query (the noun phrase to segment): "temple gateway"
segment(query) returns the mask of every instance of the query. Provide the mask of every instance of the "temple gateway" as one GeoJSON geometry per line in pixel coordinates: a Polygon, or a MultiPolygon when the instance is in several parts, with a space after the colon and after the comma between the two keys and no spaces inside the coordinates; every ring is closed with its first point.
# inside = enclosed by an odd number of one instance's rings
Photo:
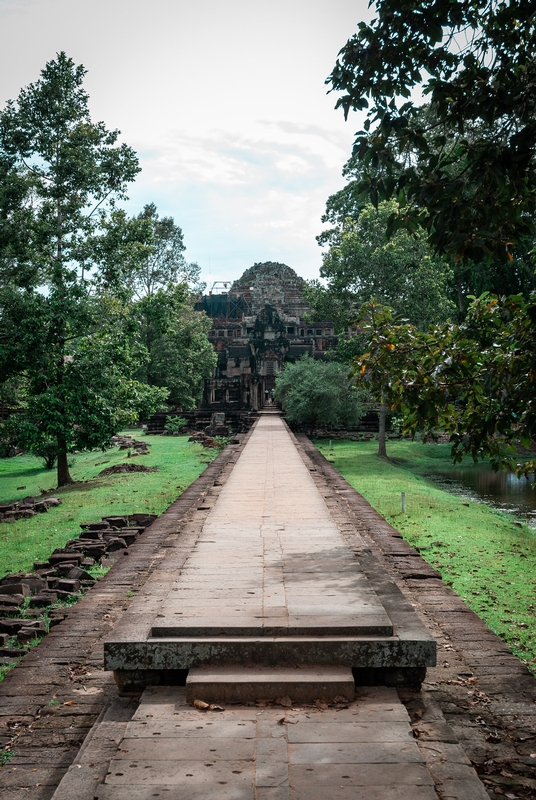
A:
{"type": "Polygon", "coordinates": [[[256,264],[250,268],[223,293],[211,292],[200,299],[196,308],[205,312],[213,321],[208,335],[219,355],[214,377],[205,381],[203,398],[200,409],[213,412],[256,411],[266,404],[275,385],[275,378],[286,362],[294,362],[306,353],[315,358],[323,358],[327,351],[336,347],[337,341],[331,321],[311,322],[308,316],[311,311],[303,296],[305,281],[285,264],[266,262],[256,264]]]}

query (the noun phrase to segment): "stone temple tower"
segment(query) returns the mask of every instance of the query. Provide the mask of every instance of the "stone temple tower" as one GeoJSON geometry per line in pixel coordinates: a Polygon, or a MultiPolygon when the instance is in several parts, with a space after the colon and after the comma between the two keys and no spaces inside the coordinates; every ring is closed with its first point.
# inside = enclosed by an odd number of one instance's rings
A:
{"type": "Polygon", "coordinates": [[[267,402],[275,384],[275,378],[286,362],[293,362],[307,353],[316,358],[323,358],[326,351],[335,347],[337,343],[332,322],[328,320],[312,323],[307,319],[310,310],[303,296],[305,281],[286,265],[273,262],[257,263],[250,268],[222,294],[209,294],[202,297],[197,306],[198,310],[204,310],[213,321],[209,336],[218,354],[218,362],[214,377],[205,381],[204,394],[201,407],[207,410],[222,411],[258,410],[267,402]]]}

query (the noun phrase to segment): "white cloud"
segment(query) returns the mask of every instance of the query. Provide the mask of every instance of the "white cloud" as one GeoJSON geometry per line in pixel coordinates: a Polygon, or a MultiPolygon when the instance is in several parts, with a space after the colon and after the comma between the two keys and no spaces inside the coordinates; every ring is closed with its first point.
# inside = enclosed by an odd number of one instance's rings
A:
{"type": "Polygon", "coordinates": [[[145,203],[155,201],[161,213],[172,215],[183,228],[189,256],[216,277],[233,278],[257,260],[283,260],[306,277],[314,277],[321,262],[316,240],[326,199],[342,185],[341,169],[349,154],[356,123],[344,123],[341,111],[334,112],[335,96],[327,96],[324,81],[334,65],[338,50],[355,30],[358,20],[372,17],[366,0],[196,0],[91,0],[0,0],[0,101],[15,97],[21,87],[37,79],[44,64],[61,49],[89,70],[86,82],[94,118],[123,131],[123,139],[138,151],[143,170],[132,190],[128,209],[135,214],[145,203]]]}

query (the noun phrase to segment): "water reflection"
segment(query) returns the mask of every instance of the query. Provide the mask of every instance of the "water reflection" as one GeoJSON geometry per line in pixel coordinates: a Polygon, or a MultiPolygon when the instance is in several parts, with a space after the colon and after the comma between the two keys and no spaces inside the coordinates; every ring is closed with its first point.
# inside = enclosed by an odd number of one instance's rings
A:
{"type": "Polygon", "coordinates": [[[495,472],[487,465],[474,465],[450,470],[431,473],[426,476],[442,489],[463,497],[473,500],[481,501],[501,511],[512,514],[518,519],[536,529],[536,490],[531,489],[535,477],[518,479],[515,473],[495,472]]]}

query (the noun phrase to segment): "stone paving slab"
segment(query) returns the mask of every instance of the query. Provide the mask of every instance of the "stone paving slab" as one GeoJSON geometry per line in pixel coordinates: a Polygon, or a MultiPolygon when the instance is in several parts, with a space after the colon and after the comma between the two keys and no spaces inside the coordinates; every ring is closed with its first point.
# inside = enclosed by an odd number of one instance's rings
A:
{"type": "MultiPolygon", "coordinates": [[[[249,800],[293,800],[297,798],[367,797],[430,800],[436,796],[432,778],[411,732],[408,715],[395,690],[384,687],[361,689],[355,701],[330,707],[261,705],[225,705],[222,710],[198,710],[187,704],[184,687],[154,687],[146,689],[132,720],[126,724],[108,768],[99,785],[92,784],[85,792],[80,790],[80,773],[75,763],[60,786],[54,800],[66,800],[70,791],[77,800],[146,800],[157,796],[181,800],[249,800]]],[[[111,737],[105,723],[97,725],[83,754],[85,765],[98,758],[101,737],[111,737]]]]}
{"type": "Polygon", "coordinates": [[[196,699],[208,702],[242,702],[263,700],[275,700],[279,697],[291,696],[294,703],[304,702],[322,698],[332,701],[337,697],[352,701],[355,695],[355,686],[352,671],[346,667],[283,667],[279,665],[270,669],[261,667],[209,667],[193,668],[189,671],[186,683],[186,699],[193,703],[196,699]]]}
{"type": "Polygon", "coordinates": [[[294,744],[289,746],[289,759],[292,764],[376,764],[394,763],[398,764],[413,763],[424,763],[424,758],[415,741],[411,742],[391,740],[387,742],[361,742],[357,748],[354,742],[348,743],[340,742],[330,743],[326,741],[319,743],[294,744]]]}
{"type": "MultiPolygon", "coordinates": [[[[94,800],[153,800],[157,797],[167,800],[263,800],[260,795],[255,796],[255,790],[251,787],[230,786],[219,784],[217,788],[217,794],[213,795],[211,787],[207,792],[206,788],[181,787],[166,785],[155,784],[147,786],[124,787],[116,785],[107,785],[99,787],[94,796],[94,800]]],[[[271,800],[267,795],[265,800],[271,800]]]]}
{"type": "Polygon", "coordinates": [[[156,740],[154,732],[150,739],[150,745],[146,738],[137,737],[132,739],[128,738],[128,733],[123,739],[113,764],[117,761],[134,761],[148,758],[158,761],[211,761],[253,761],[255,752],[253,739],[245,739],[231,738],[226,736],[212,737],[207,735],[197,738],[179,736],[181,732],[176,730],[168,736],[160,735],[156,740]],[[152,749],[148,756],[148,747],[152,749]]]}
{"type": "Polygon", "coordinates": [[[226,626],[218,600],[205,594],[222,586],[242,589],[240,607],[228,614],[227,631],[229,635],[253,636],[264,633],[268,635],[297,634],[301,629],[320,633],[393,635],[392,624],[376,594],[358,568],[354,555],[349,549],[316,488],[281,420],[267,416],[261,418],[217,501],[206,519],[201,536],[169,594],[163,611],[152,628],[152,638],[184,636],[225,636],[226,626]],[[279,607],[287,609],[287,623],[273,621],[269,601],[275,588],[279,590],[279,607]],[[199,605],[182,605],[182,594],[190,589],[199,591],[199,605]],[[237,627],[234,616],[245,618],[237,627]]]}
{"type": "Polygon", "coordinates": [[[386,743],[393,742],[395,734],[397,739],[404,742],[413,741],[413,732],[408,719],[406,727],[402,725],[394,726],[392,720],[381,722],[368,722],[364,723],[352,722],[342,722],[338,721],[317,723],[303,722],[298,726],[289,730],[288,741],[292,743],[320,743],[324,742],[337,743],[365,743],[379,742],[386,743]]]}
{"type": "MultiPolygon", "coordinates": [[[[388,786],[367,786],[363,788],[352,786],[338,785],[329,787],[329,800],[408,800],[408,786],[400,786],[396,785],[388,786]]],[[[316,787],[299,787],[290,795],[293,800],[326,800],[326,791],[328,787],[324,786],[316,787]]],[[[411,787],[411,800],[437,800],[438,795],[433,788],[425,786],[411,787]]],[[[449,794],[448,800],[453,800],[449,794]]]]}
{"type": "Polygon", "coordinates": [[[306,787],[322,786],[339,787],[341,783],[345,784],[344,788],[358,786],[371,788],[378,787],[386,788],[390,786],[402,785],[407,793],[410,786],[412,790],[420,786],[426,786],[433,787],[434,784],[429,771],[423,763],[406,763],[403,770],[398,763],[383,763],[380,770],[376,764],[338,764],[306,765],[291,765],[290,770],[291,781],[296,785],[306,787]]]}

